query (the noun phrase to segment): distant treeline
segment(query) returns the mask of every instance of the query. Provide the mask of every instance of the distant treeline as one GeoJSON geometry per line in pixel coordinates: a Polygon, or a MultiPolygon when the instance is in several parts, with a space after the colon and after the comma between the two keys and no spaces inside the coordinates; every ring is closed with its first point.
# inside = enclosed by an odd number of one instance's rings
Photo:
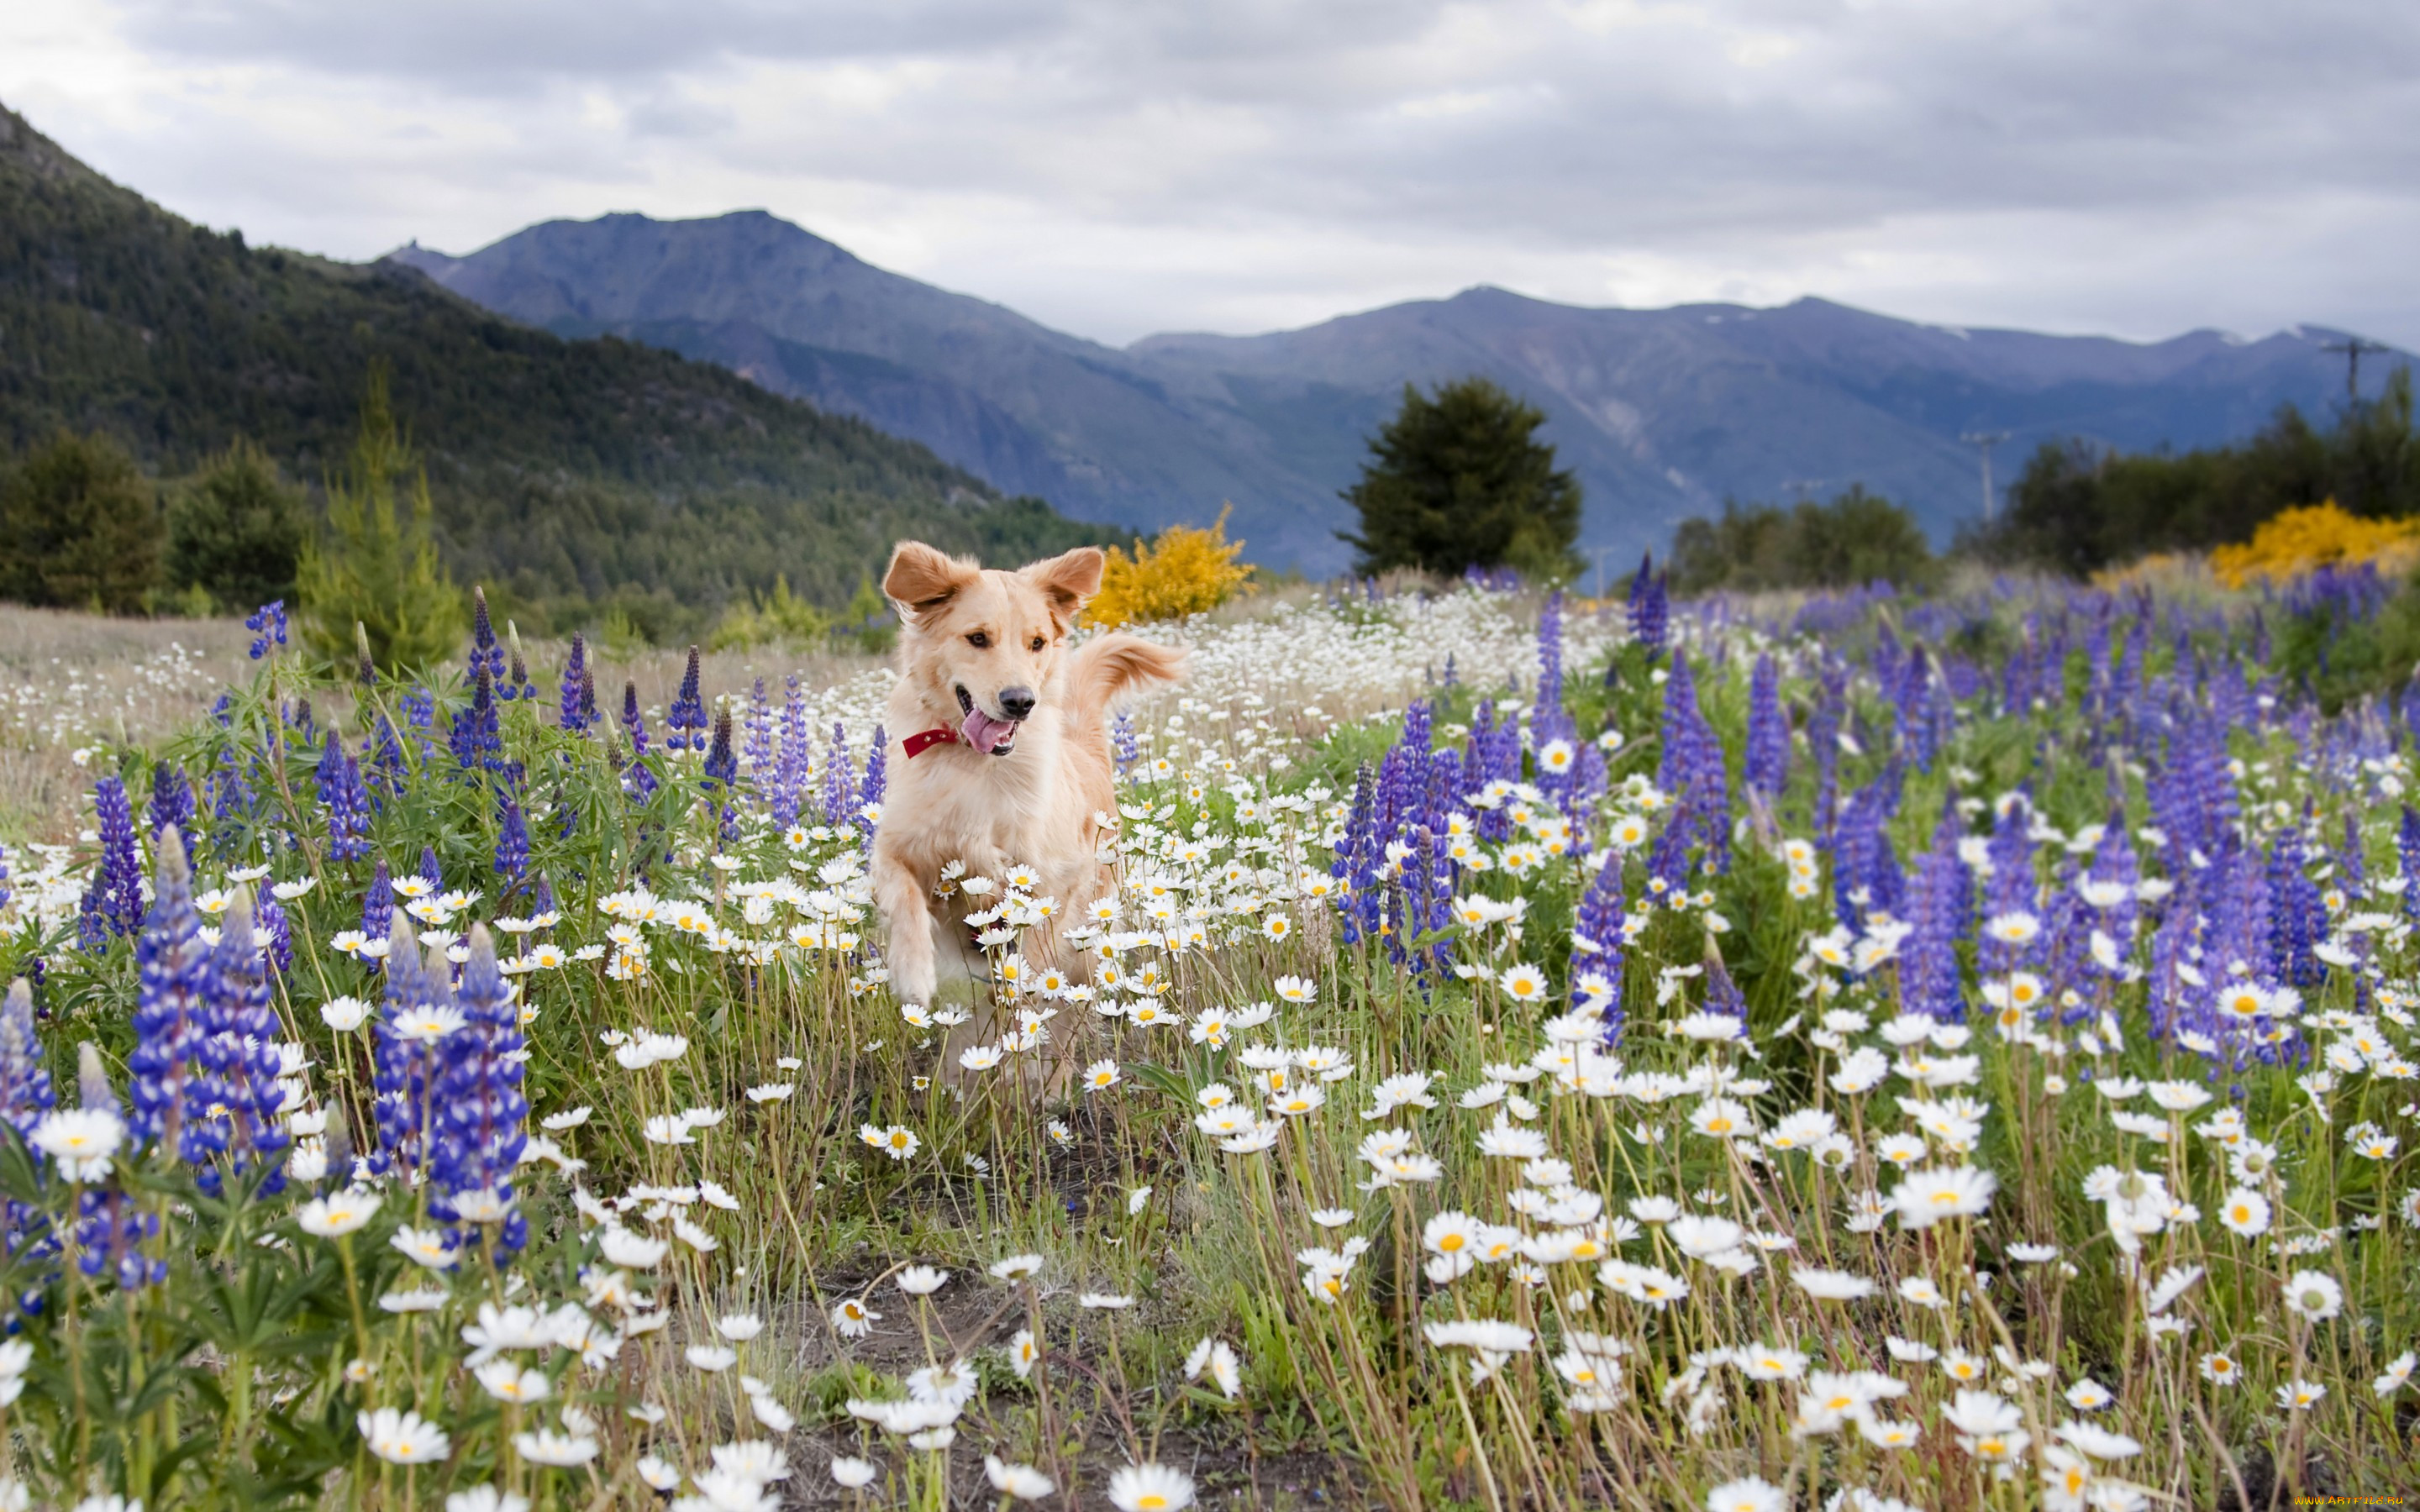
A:
{"type": "Polygon", "coordinates": [[[2239,445],[2126,455],[2079,440],[2042,443],[2009,489],[2008,507],[1992,526],[1963,532],[1947,557],[1936,557],[1909,511],[1855,486],[1825,503],[1774,504],[1726,502],[1719,517],[1693,518],[1677,527],[1670,554],[1671,587],[1683,593],[1837,588],[1885,579],[1903,588],[1929,586],[1953,558],[2082,578],[2157,552],[2196,551],[2248,539],[2260,524],[2285,510],[2332,500],[2356,516],[2400,517],[2420,514],[2420,433],[2415,433],[2411,373],[2398,368],[2378,397],[2350,406],[2324,430],[2288,404],[2256,436],[2239,445]]]}
{"type": "MultiPolygon", "coordinates": [[[[702,637],[726,608],[771,591],[836,610],[848,604],[895,540],[911,534],[995,562],[1024,562],[1080,544],[1125,540],[1125,532],[1066,519],[1038,499],[941,501],[878,495],[787,495],[768,489],[659,499],[573,482],[502,499],[454,499],[487,515],[487,528],[466,540],[439,507],[433,532],[447,567],[459,583],[487,582],[493,606],[536,636],[606,625],[661,644],[702,637]]],[[[324,488],[303,488],[260,446],[241,438],[186,472],[154,478],[113,435],[63,429],[16,457],[0,451],[0,600],[120,614],[231,614],[277,599],[294,602],[306,545],[324,528],[324,488]]]]}
{"type": "Polygon", "coordinates": [[[2420,440],[2413,431],[2413,394],[2410,369],[2398,369],[2377,398],[2349,406],[2332,428],[2321,429],[2288,404],[2256,437],[2236,446],[2122,455],[2084,442],[2044,443],[2033,455],[2009,491],[2009,507],[1993,529],[1964,543],[1964,549],[1995,563],[2039,567],[2078,578],[2156,552],[2199,550],[2248,538],[2260,523],[2286,509],[2333,501],[2355,515],[2384,517],[2420,514],[2420,440]]]}
{"type": "Polygon", "coordinates": [[[1885,579],[1905,589],[1930,586],[1941,567],[1912,513],[1856,486],[1826,502],[1802,501],[1792,506],[1727,501],[1719,517],[1688,519],[1677,529],[1668,566],[1670,590],[1683,594],[1845,588],[1885,579]]]}

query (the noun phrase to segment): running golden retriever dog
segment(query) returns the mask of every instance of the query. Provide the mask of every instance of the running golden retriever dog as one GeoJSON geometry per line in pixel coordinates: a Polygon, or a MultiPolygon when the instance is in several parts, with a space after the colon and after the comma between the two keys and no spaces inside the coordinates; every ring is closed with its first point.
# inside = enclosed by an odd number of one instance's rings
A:
{"type": "Polygon", "coordinates": [[[981,981],[990,974],[964,917],[1000,903],[1000,891],[973,900],[955,888],[941,897],[944,868],[954,861],[999,885],[1008,868],[1022,864],[1038,874],[1032,896],[1056,900],[1055,915],[1026,933],[1019,949],[1035,967],[1063,965],[1062,928],[1115,884],[1112,869],[1099,857],[1104,820],[1115,811],[1114,771],[1105,720],[1112,702],[1131,690],[1182,680],[1187,654],[1125,634],[1101,635],[1070,651],[1065,639],[1086,602],[1099,590],[1105,560],[1099,548],[1082,548],[1012,572],[985,568],[917,542],[897,546],[882,584],[903,620],[898,681],[888,702],[890,777],[871,866],[876,899],[888,925],[891,983],[901,1004],[931,1005],[945,977],[981,981]]]}

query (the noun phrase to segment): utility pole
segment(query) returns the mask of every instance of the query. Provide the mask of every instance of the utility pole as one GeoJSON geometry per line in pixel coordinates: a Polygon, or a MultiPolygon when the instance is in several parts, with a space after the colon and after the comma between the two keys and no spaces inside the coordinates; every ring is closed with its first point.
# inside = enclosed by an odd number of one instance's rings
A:
{"type": "Polygon", "coordinates": [[[1984,522],[1988,527],[1993,520],[1996,509],[1996,498],[1993,479],[1991,454],[1993,446],[2011,439],[2011,432],[2004,431],[1975,431],[1962,434],[1962,442],[1977,446],[1979,455],[1984,522]]]}
{"type": "Polygon", "coordinates": [[[1588,548],[1594,563],[1595,597],[1601,598],[1605,597],[1606,583],[1606,561],[1613,548],[1603,546],[1588,548]]]}
{"type": "Polygon", "coordinates": [[[2359,406],[2358,389],[2358,368],[2360,356],[2366,353],[2384,353],[2391,349],[2383,345],[2368,342],[2358,336],[2351,336],[2343,342],[2323,344],[2320,349],[2332,353],[2342,353],[2348,357],[2348,406],[2355,409],[2359,406]]]}

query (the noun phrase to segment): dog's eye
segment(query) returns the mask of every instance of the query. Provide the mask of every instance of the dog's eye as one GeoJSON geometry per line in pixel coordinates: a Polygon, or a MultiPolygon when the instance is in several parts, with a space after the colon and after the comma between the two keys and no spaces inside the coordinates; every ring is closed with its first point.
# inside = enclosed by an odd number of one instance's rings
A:
{"type": "Polygon", "coordinates": [[[977,649],[986,649],[990,644],[990,639],[987,632],[978,631],[966,636],[969,644],[977,649]]]}
{"type": "Polygon", "coordinates": [[[1032,639],[1030,650],[1038,653],[1043,650],[1046,644],[1046,639],[1038,635],[1032,639]]]}

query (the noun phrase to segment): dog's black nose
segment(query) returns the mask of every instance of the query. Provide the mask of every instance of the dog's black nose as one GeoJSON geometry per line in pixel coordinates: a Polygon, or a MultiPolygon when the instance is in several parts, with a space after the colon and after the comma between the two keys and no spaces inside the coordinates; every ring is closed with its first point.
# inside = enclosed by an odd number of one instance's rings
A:
{"type": "Polygon", "coordinates": [[[1001,691],[998,697],[1001,712],[1011,721],[1021,721],[1030,716],[1035,705],[1035,696],[1032,690],[1022,687],[1010,687],[1001,691]]]}

